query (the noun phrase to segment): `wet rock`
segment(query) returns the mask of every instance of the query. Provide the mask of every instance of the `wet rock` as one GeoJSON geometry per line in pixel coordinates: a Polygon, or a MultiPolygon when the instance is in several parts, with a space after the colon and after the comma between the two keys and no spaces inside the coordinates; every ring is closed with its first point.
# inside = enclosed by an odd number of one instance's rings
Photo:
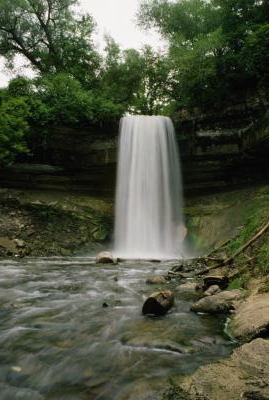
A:
{"type": "Polygon", "coordinates": [[[97,255],[96,262],[102,264],[100,263],[104,264],[113,263],[116,261],[113,258],[112,254],[110,252],[106,251],[105,251],[103,252],[102,252],[97,255]]]}
{"type": "Polygon", "coordinates": [[[200,289],[200,285],[196,282],[188,282],[183,284],[182,284],[176,287],[176,290],[179,291],[198,291],[200,289]]]}
{"type": "Polygon", "coordinates": [[[163,284],[167,283],[167,279],[166,281],[165,277],[161,276],[152,276],[148,278],[147,277],[146,283],[149,284],[163,284]]]}
{"type": "Polygon", "coordinates": [[[167,291],[156,292],[152,293],[147,299],[144,303],[142,309],[142,313],[145,315],[163,315],[167,313],[167,312],[172,306],[174,302],[174,296],[172,291],[166,290],[167,291]]]}
{"type": "Polygon", "coordinates": [[[268,399],[269,389],[269,375],[268,371],[269,359],[269,340],[258,338],[249,343],[242,346],[235,350],[228,359],[199,368],[193,375],[186,377],[180,385],[191,397],[192,400],[200,399],[215,400],[262,399],[268,399]],[[253,397],[250,397],[252,392],[253,397]]]}
{"type": "Polygon", "coordinates": [[[217,285],[213,285],[211,286],[204,292],[204,296],[211,296],[215,294],[220,293],[221,291],[220,287],[217,285]]]}
{"type": "Polygon", "coordinates": [[[205,313],[214,314],[218,314],[227,313],[233,309],[236,301],[242,299],[244,295],[244,291],[238,289],[230,291],[224,291],[220,293],[209,296],[204,297],[196,302],[191,307],[191,311],[205,313]]]}
{"type": "Polygon", "coordinates": [[[204,278],[204,289],[207,290],[210,286],[217,285],[223,290],[227,288],[229,283],[229,279],[227,276],[221,275],[209,275],[205,277],[204,278]]]}
{"type": "MultiPolygon", "coordinates": [[[[269,335],[269,294],[268,293],[264,294],[260,294],[250,297],[236,309],[236,312],[230,324],[230,327],[235,337],[245,341],[248,341],[259,336],[263,337],[269,335]]],[[[269,372],[269,366],[268,368],[268,374],[269,372]]]]}

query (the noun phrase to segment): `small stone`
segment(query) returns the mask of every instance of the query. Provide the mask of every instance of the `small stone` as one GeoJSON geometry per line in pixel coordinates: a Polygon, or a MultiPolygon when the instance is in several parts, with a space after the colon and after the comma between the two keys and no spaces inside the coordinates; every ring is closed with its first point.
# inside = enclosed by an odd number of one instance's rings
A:
{"type": "Polygon", "coordinates": [[[105,301],[102,305],[103,309],[104,308],[110,307],[109,306],[105,301]]]}
{"type": "Polygon", "coordinates": [[[13,372],[21,372],[22,368],[21,370],[21,367],[17,366],[12,366],[11,369],[13,372]]]}
{"type": "Polygon", "coordinates": [[[149,284],[165,284],[167,282],[165,278],[166,277],[160,276],[152,276],[148,278],[147,277],[146,283],[149,284]]]}
{"type": "Polygon", "coordinates": [[[198,282],[189,282],[182,284],[176,287],[176,290],[179,291],[196,291],[200,289],[199,284],[196,283],[198,282]]]}
{"type": "Polygon", "coordinates": [[[219,286],[217,285],[213,285],[211,286],[205,291],[204,296],[210,296],[221,292],[221,290],[219,286]]]}
{"type": "Polygon", "coordinates": [[[111,263],[111,264],[115,263],[115,261],[111,253],[107,251],[105,251],[98,254],[96,259],[96,263],[102,264],[106,264],[111,263]]]}

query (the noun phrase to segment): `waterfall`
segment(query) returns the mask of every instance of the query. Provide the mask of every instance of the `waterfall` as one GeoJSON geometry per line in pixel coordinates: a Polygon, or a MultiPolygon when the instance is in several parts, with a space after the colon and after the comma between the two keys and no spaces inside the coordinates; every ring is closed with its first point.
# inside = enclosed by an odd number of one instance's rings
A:
{"type": "Polygon", "coordinates": [[[182,243],[184,236],[184,224],[182,210],[182,189],[179,156],[172,122],[168,117],[156,116],[129,116],[122,118],[120,124],[116,198],[116,212],[114,237],[115,241],[114,252],[117,257],[133,259],[160,259],[180,257],[182,253],[182,243]]]}

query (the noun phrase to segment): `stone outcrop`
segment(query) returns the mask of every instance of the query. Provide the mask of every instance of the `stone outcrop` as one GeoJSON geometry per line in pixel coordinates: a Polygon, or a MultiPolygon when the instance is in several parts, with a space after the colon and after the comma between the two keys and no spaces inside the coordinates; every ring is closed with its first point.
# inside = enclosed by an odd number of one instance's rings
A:
{"type": "Polygon", "coordinates": [[[214,400],[265,399],[269,399],[269,340],[258,338],[249,343],[242,346],[235,350],[228,359],[199,368],[194,374],[184,379],[181,385],[184,391],[190,395],[190,399],[195,400],[214,400]]]}

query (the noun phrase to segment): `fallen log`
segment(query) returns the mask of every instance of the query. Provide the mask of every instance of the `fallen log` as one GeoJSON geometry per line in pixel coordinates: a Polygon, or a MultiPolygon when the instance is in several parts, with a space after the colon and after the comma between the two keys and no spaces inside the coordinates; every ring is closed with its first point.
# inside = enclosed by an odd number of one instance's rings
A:
{"type": "Polygon", "coordinates": [[[155,315],[159,316],[161,315],[165,315],[170,308],[171,308],[174,303],[174,296],[172,291],[166,290],[168,291],[164,291],[156,292],[152,293],[143,304],[142,311],[143,315],[155,315]]]}

